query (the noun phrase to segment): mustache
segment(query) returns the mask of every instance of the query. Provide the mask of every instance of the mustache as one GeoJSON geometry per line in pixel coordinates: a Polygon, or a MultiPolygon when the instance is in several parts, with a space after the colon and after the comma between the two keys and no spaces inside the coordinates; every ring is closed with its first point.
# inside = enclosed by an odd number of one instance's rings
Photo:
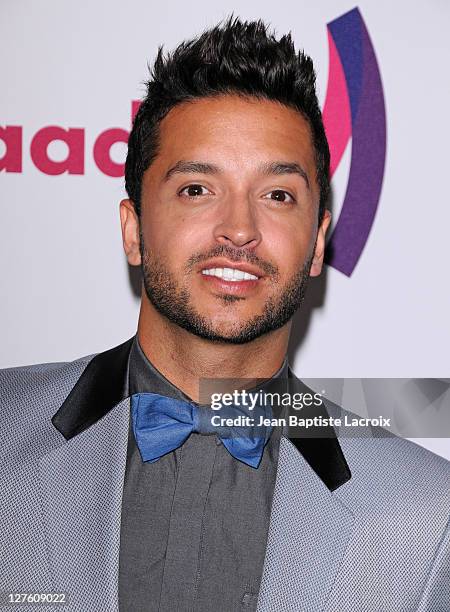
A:
{"type": "Polygon", "coordinates": [[[233,262],[244,262],[252,264],[258,267],[267,275],[278,277],[279,273],[278,267],[271,263],[258,257],[253,251],[249,251],[238,249],[225,245],[218,245],[206,253],[198,253],[193,255],[189,258],[186,266],[188,271],[192,271],[193,268],[200,263],[216,257],[226,257],[233,262]]]}

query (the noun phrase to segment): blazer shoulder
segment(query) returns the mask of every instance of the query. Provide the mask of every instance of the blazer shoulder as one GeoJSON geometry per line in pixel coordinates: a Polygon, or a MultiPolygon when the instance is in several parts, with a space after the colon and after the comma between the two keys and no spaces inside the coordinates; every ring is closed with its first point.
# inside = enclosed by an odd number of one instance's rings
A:
{"type": "Polygon", "coordinates": [[[0,370],[0,429],[1,433],[0,456],[0,464],[6,462],[11,467],[24,460],[46,451],[50,444],[64,439],[51,423],[51,419],[69,394],[87,366],[95,355],[88,355],[69,362],[45,363],[9,368],[0,370]]]}
{"type": "Polygon", "coordinates": [[[363,508],[371,513],[398,513],[406,517],[413,507],[418,516],[422,516],[424,525],[427,521],[434,522],[441,530],[446,527],[450,516],[450,462],[445,458],[434,453],[413,441],[394,435],[389,432],[377,431],[374,437],[363,436],[355,437],[340,436],[339,440],[353,477],[337,492],[352,506],[363,508]]]}
{"type": "Polygon", "coordinates": [[[42,395],[47,390],[61,388],[65,387],[66,380],[69,384],[72,379],[77,380],[88,364],[95,357],[95,353],[91,355],[85,356],[69,362],[56,362],[36,364],[0,369],[0,401],[3,409],[6,410],[8,406],[17,402],[22,404],[24,397],[30,394],[35,394],[42,395]]]}

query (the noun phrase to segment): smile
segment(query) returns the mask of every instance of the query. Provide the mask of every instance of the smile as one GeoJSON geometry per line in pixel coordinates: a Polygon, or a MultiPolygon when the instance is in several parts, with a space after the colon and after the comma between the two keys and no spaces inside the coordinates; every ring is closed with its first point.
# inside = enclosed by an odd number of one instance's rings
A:
{"type": "Polygon", "coordinates": [[[225,268],[213,268],[201,270],[203,275],[214,276],[222,279],[226,281],[236,282],[248,280],[258,280],[259,277],[249,273],[242,270],[224,267],[225,268]]]}

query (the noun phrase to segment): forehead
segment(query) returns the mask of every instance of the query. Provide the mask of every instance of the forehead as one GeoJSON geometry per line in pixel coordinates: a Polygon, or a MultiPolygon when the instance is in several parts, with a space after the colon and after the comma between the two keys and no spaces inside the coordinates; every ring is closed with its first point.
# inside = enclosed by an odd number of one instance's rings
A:
{"type": "Polygon", "coordinates": [[[315,166],[315,158],[310,127],[304,117],[297,111],[275,101],[232,95],[224,95],[211,98],[203,98],[181,103],[173,108],[160,123],[158,155],[154,163],[162,168],[168,164],[176,163],[180,159],[201,159],[205,161],[220,163],[224,169],[244,169],[277,159],[301,163],[313,174],[315,166]]]}

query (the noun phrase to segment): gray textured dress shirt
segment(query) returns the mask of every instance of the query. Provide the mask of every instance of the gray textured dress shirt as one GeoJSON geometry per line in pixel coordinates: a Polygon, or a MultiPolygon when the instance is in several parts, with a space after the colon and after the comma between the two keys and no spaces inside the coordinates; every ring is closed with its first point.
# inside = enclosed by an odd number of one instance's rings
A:
{"type": "MultiPolygon", "coordinates": [[[[126,469],[122,505],[119,581],[119,612],[255,611],[263,567],[277,466],[280,429],[275,427],[267,444],[259,467],[255,469],[233,458],[216,436],[192,433],[182,446],[153,463],[142,461],[130,422],[126,469]]],[[[141,349],[136,337],[131,350],[129,362],[129,394],[151,392],[182,400],[191,400],[153,367],[141,349]]],[[[287,361],[273,378],[287,377],[287,361]]]]}

